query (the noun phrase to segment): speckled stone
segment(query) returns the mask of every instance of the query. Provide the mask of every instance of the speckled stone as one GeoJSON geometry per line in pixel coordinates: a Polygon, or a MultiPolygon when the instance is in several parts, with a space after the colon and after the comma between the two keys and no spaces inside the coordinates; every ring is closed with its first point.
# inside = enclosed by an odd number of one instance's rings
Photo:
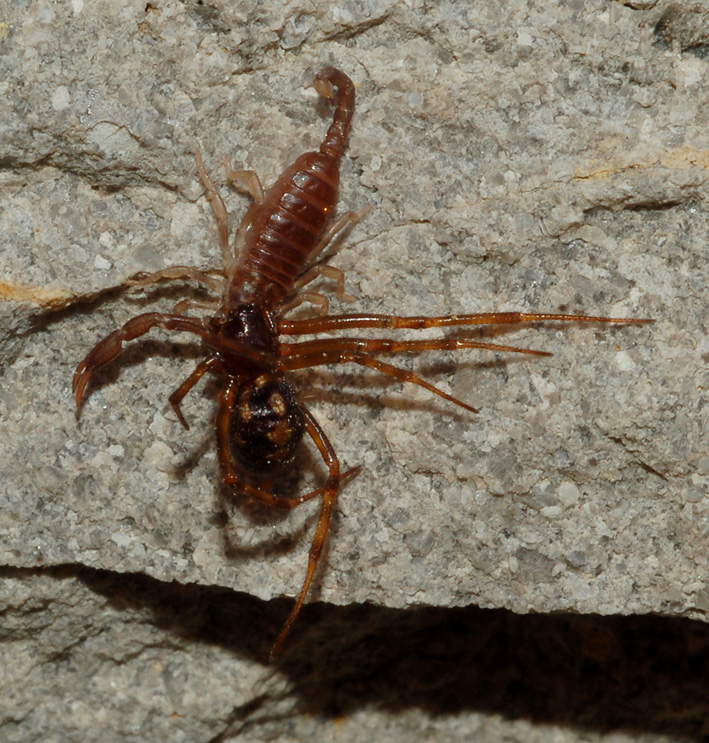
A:
{"type": "MultiPolygon", "coordinates": [[[[709,610],[709,468],[707,260],[707,61],[700,44],[705,12],[691,4],[523,2],[441,3],[208,3],[67,2],[6,3],[1,17],[0,326],[0,598],[13,625],[0,626],[0,665],[11,679],[0,705],[0,737],[6,741],[301,740],[410,739],[556,741],[667,741],[701,734],[707,704],[691,677],[683,687],[684,719],[628,705],[640,722],[608,712],[602,692],[583,703],[581,658],[601,674],[636,658],[626,645],[634,631],[677,640],[677,675],[657,676],[657,688],[683,677],[680,666],[708,638],[702,622],[709,610]],[[346,271],[353,304],[333,302],[334,310],[428,315],[515,309],[656,318],[651,327],[560,326],[493,332],[488,340],[554,352],[550,359],[475,351],[429,355],[401,362],[481,411],[471,415],[429,395],[349,367],[305,372],[297,382],[346,467],[363,466],[340,497],[328,547],[311,598],[325,603],[307,610],[275,674],[264,662],[269,647],[302,580],[317,509],[314,503],[287,515],[249,506],[220,486],[212,429],[218,381],[199,385],[184,402],[190,430],[182,430],[166,399],[203,356],[188,336],[153,333],[100,375],[78,417],[70,395],[73,369],[95,342],[136,313],[169,308],[193,289],[117,290],[130,275],[171,265],[219,266],[218,234],[195,174],[193,150],[199,144],[210,172],[223,185],[223,158],[257,171],[268,185],[298,153],[318,145],[330,115],[309,84],[323,64],[341,66],[359,85],[353,133],[343,165],[342,209],[374,208],[331,262],[346,271]],[[461,647],[485,654],[471,634],[447,644],[461,622],[487,631],[474,606],[497,610],[510,634],[489,630],[491,646],[529,632],[543,649],[558,629],[552,618],[536,626],[531,615],[565,611],[589,616],[568,641],[579,653],[562,659],[547,701],[511,694],[515,662],[500,662],[505,673],[489,681],[498,702],[449,701],[461,647]],[[444,667],[426,705],[418,695],[438,658],[444,667]],[[607,623],[643,613],[660,615],[657,625],[607,623]],[[555,693],[576,694],[565,715],[555,693]],[[331,684],[308,694],[318,673],[331,684]],[[338,674],[323,673],[336,657],[338,674]]],[[[315,453],[304,452],[294,466],[302,489],[321,476],[315,453]]],[[[235,225],[249,202],[223,187],[235,225]]]]}

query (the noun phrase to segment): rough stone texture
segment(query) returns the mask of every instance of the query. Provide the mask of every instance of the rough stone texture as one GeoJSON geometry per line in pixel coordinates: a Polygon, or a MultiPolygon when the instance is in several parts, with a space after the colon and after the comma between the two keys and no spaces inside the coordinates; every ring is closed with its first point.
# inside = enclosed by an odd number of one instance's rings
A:
{"type": "MultiPolygon", "coordinates": [[[[705,3],[516,2],[371,3],[2,2],[0,154],[0,559],[3,563],[0,730],[7,741],[391,739],[617,741],[704,739],[709,632],[701,622],[709,608],[708,558],[707,267],[708,69],[705,3]],[[219,258],[215,223],[196,179],[192,150],[200,142],[210,171],[221,181],[223,156],[258,171],[267,185],[298,153],[318,145],[331,114],[308,85],[317,69],[332,62],[359,83],[355,127],[343,168],[342,205],[375,207],[334,258],[357,301],[343,309],[414,314],[520,309],[655,317],[655,326],[539,328],[487,334],[500,342],[551,350],[553,359],[471,352],[430,355],[411,362],[420,373],[481,410],[477,417],[352,368],[304,373],[301,386],[346,466],[364,465],[342,494],[327,553],[309,606],[276,671],[264,665],[268,647],[288,609],[302,578],[316,506],[285,516],[245,505],[220,486],[212,430],[216,382],[198,386],[183,406],[192,428],[182,431],[166,399],[201,356],[188,337],[152,335],[99,377],[78,420],[69,391],[74,366],[99,338],[146,308],[168,308],[192,289],[114,292],[129,275],[174,264],[215,267],[219,258]],[[529,615],[569,610],[588,617],[529,615]]],[[[305,451],[295,469],[302,489],[319,474],[316,455],[305,451]]],[[[247,202],[235,193],[228,199],[236,223],[247,202]]]]}

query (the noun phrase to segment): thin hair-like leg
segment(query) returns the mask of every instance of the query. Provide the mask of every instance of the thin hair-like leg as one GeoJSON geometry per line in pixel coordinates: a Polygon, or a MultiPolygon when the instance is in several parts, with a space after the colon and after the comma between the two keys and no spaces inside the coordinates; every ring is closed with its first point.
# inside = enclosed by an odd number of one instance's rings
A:
{"type": "MultiPolygon", "coordinates": [[[[355,297],[345,292],[345,273],[341,269],[324,264],[316,264],[303,275],[302,287],[321,275],[336,280],[336,296],[339,301],[354,301],[355,297]]],[[[285,314],[295,309],[307,301],[316,306],[316,314],[325,316],[329,312],[330,304],[329,298],[320,292],[304,291],[297,287],[300,278],[296,284],[295,293],[292,294],[292,299],[283,304],[280,310],[280,314],[285,314]]]]}
{"type": "Polygon", "coordinates": [[[188,310],[197,309],[211,310],[213,314],[219,305],[218,300],[210,301],[206,301],[190,299],[186,299],[180,301],[173,306],[173,313],[177,315],[184,315],[188,310]]]}
{"type": "Polygon", "coordinates": [[[163,281],[185,280],[189,279],[205,285],[217,292],[223,292],[224,276],[223,271],[216,269],[201,270],[189,266],[175,265],[150,273],[141,272],[131,277],[125,281],[126,286],[143,287],[163,281]]]}
{"type": "Polygon", "coordinates": [[[305,301],[315,304],[319,315],[326,315],[329,311],[329,298],[318,292],[302,292],[303,287],[321,275],[336,280],[336,298],[341,301],[354,301],[354,297],[345,292],[345,274],[342,270],[327,263],[338,251],[342,244],[342,240],[361,219],[373,209],[368,205],[358,212],[350,211],[340,216],[327,230],[309,256],[306,268],[298,277],[293,285],[289,298],[279,309],[279,314],[283,316],[300,306],[305,301]]]}
{"type": "Polygon", "coordinates": [[[196,147],[194,152],[199,176],[206,191],[206,195],[212,207],[217,223],[220,239],[220,244],[224,271],[228,273],[229,266],[232,264],[235,257],[231,250],[229,243],[229,218],[225,203],[222,196],[209,175],[204,165],[200,148],[196,147]]]}
{"type": "Polygon", "coordinates": [[[233,169],[230,159],[226,156],[225,161],[227,183],[242,191],[248,193],[257,204],[262,204],[264,200],[265,196],[262,184],[258,175],[255,171],[244,169],[237,170],[233,169]]]}

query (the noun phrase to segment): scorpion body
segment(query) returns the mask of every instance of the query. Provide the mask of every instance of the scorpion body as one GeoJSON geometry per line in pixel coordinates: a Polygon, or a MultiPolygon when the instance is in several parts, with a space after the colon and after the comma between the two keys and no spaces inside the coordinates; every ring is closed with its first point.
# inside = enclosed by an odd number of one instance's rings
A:
{"type": "Polygon", "coordinates": [[[219,231],[223,265],[219,271],[204,271],[178,265],[126,282],[141,287],[162,280],[195,279],[219,294],[210,302],[182,300],[171,313],[146,313],[135,317],[100,341],[77,367],[72,383],[77,405],[81,405],[92,375],[119,356],[123,345],[156,328],[194,333],[201,338],[206,357],[168,399],[184,427],[189,428],[179,406],[185,396],[207,371],[222,379],[216,419],[217,449],[224,482],[244,496],[276,508],[290,509],[317,497],[323,500],[309,555],[305,579],[294,605],[271,651],[271,659],[279,652],[305,601],[325,543],[335,502],[344,481],[357,472],[357,467],[342,473],[337,455],[325,433],[298,396],[290,372],[319,365],[354,363],[406,383],[413,383],[471,412],[475,408],[435,387],[415,373],[382,361],[378,356],[474,348],[547,357],[550,353],[462,338],[408,340],[338,337],[286,343],[280,337],[367,328],[407,329],[556,322],[642,323],[648,320],[548,313],[483,313],[434,317],[364,314],[318,315],[301,319],[286,319],[287,312],[305,300],[318,304],[327,312],[327,299],[302,288],[320,273],[338,278],[338,294],[342,296],[342,273],[322,262],[324,252],[334,238],[354,225],[369,209],[332,218],[338,199],[339,165],[349,133],[354,107],[354,86],[348,75],[330,66],[316,76],[314,86],[323,97],[336,100],[333,120],[318,151],[301,155],[265,194],[254,171],[235,171],[227,164],[227,181],[246,189],[254,198],[230,246],[228,214],[223,199],[207,173],[198,149],[196,155],[198,172],[215,215],[219,231]],[[312,439],[329,471],[323,486],[294,498],[279,497],[262,485],[292,460],[305,433],[312,439]],[[210,309],[206,317],[188,316],[187,309],[210,309]]]}
{"type": "Polygon", "coordinates": [[[303,154],[284,172],[269,190],[260,204],[257,199],[247,213],[244,222],[248,226],[243,246],[238,255],[230,280],[227,306],[233,307],[245,304],[254,304],[269,312],[279,310],[283,302],[293,291],[296,281],[308,266],[314,251],[320,246],[338,201],[340,161],[350,129],[354,106],[354,86],[348,77],[335,68],[326,68],[316,77],[315,84],[323,96],[331,97],[333,84],[337,90],[336,109],[333,121],[318,151],[303,154]]]}
{"type": "MultiPolygon", "coordinates": [[[[293,294],[297,280],[328,241],[325,234],[338,200],[340,162],[350,128],[354,107],[354,87],[352,81],[336,68],[326,68],[315,78],[315,85],[324,97],[333,97],[332,86],[337,90],[335,115],[319,151],[304,153],[285,171],[262,198],[260,187],[252,188],[255,200],[242,221],[243,244],[236,249],[232,265],[226,267],[227,289],[222,307],[208,323],[213,334],[264,352],[274,359],[279,353],[277,315],[287,297],[293,294]]],[[[235,412],[229,423],[230,451],[245,469],[258,473],[266,473],[291,461],[305,432],[306,423],[290,381],[267,365],[245,363],[243,358],[217,348],[214,363],[240,381],[224,392],[235,412]]],[[[255,174],[241,172],[237,178],[256,178],[255,174]]],[[[202,174],[209,188],[213,188],[208,176],[202,174]]]]}

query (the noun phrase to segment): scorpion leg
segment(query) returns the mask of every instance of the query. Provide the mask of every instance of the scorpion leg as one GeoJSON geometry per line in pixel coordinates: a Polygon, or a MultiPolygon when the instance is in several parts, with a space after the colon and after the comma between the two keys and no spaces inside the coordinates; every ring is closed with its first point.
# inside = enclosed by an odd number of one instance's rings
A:
{"type": "MultiPolygon", "coordinates": [[[[346,237],[358,222],[372,210],[371,205],[367,205],[358,212],[349,211],[343,214],[332,223],[320,239],[308,258],[306,270],[299,276],[294,285],[294,291],[298,290],[318,276],[319,272],[311,272],[315,268],[321,266],[336,254],[342,244],[342,240],[346,237]]],[[[344,292],[344,279],[341,287],[344,292]]],[[[339,272],[344,276],[340,269],[334,269],[339,272]]]]}
{"type": "Polygon", "coordinates": [[[212,207],[217,222],[220,238],[220,244],[224,269],[228,274],[228,267],[232,264],[234,257],[231,253],[229,243],[229,218],[225,203],[221,195],[208,174],[204,165],[200,148],[196,147],[194,155],[196,160],[198,173],[203,185],[206,190],[206,195],[212,207]]]}
{"type": "Polygon", "coordinates": [[[251,226],[253,220],[256,216],[260,205],[254,202],[247,211],[242,220],[234,236],[233,247],[233,253],[234,257],[226,269],[230,282],[233,277],[236,266],[237,260],[245,241],[246,235],[251,226]]]}
{"type": "Polygon", "coordinates": [[[189,299],[184,299],[173,306],[173,313],[177,315],[184,315],[187,310],[194,309],[206,309],[214,311],[219,306],[219,300],[215,300],[211,302],[189,299]]]}
{"type": "Polygon", "coordinates": [[[298,291],[303,287],[321,275],[337,281],[336,288],[336,296],[338,300],[350,302],[355,300],[355,297],[345,292],[345,272],[338,268],[324,264],[318,264],[307,270],[295,284],[295,292],[292,300],[284,304],[280,309],[281,315],[289,312],[301,305],[306,301],[317,306],[318,315],[326,315],[329,311],[330,300],[322,293],[309,291],[303,292],[298,291]]]}
{"type": "Polygon", "coordinates": [[[320,276],[336,280],[336,298],[341,301],[354,301],[355,297],[345,292],[345,273],[339,268],[327,265],[327,261],[336,253],[346,235],[372,208],[368,205],[358,212],[348,212],[340,216],[328,229],[326,233],[312,252],[313,257],[319,257],[316,263],[311,264],[297,279],[294,283],[290,301],[280,307],[280,314],[283,315],[298,307],[307,301],[317,306],[317,312],[318,316],[329,313],[329,299],[320,292],[307,292],[299,293],[302,288],[320,276]],[[319,255],[333,242],[337,243],[335,247],[322,256],[319,255]]]}
{"type": "Polygon", "coordinates": [[[312,270],[326,277],[327,278],[336,280],[336,296],[338,300],[351,302],[355,301],[355,297],[345,292],[345,274],[343,270],[334,266],[324,265],[317,265],[319,266],[314,266],[312,270]]]}
{"type": "Polygon", "coordinates": [[[297,308],[306,302],[315,306],[315,312],[317,316],[325,315],[329,312],[330,302],[329,298],[320,292],[305,291],[300,293],[289,302],[282,305],[280,312],[285,313],[289,312],[297,308]]]}
{"type": "MultiPolygon", "coordinates": [[[[129,278],[125,283],[129,286],[144,287],[164,280],[168,281],[184,279],[190,279],[206,285],[211,289],[220,293],[224,292],[225,276],[223,270],[213,269],[205,271],[186,266],[171,266],[156,272],[129,278]],[[217,276],[210,275],[216,273],[217,276]]],[[[210,301],[187,299],[178,302],[173,308],[173,314],[182,315],[188,310],[193,308],[215,310],[221,300],[215,298],[210,301]]]]}
{"type": "Polygon", "coordinates": [[[326,260],[332,257],[336,253],[340,246],[342,241],[358,222],[362,220],[372,209],[371,205],[367,205],[358,212],[348,211],[337,218],[328,228],[312,252],[310,258],[311,263],[332,243],[337,241],[335,248],[328,252],[321,260],[326,260]]]}
{"type": "Polygon", "coordinates": [[[126,280],[125,284],[129,286],[144,287],[163,280],[171,281],[181,279],[191,279],[203,284],[216,291],[223,292],[224,276],[223,271],[214,269],[208,271],[204,271],[187,266],[171,266],[166,268],[152,273],[144,274],[138,274],[126,280]],[[219,276],[210,275],[213,273],[219,276]]]}
{"type": "Polygon", "coordinates": [[[231,185],[250,194],[257,204],[263,203],[264,199],[264,191],[258,174],[252,170],[233,170],[229,159],[225,158],[227,182],[231,185]]]}
{"type": "Polygon", "coordinates": [[[244,243],[246,234],[250,227],[252,222],[265,198],[263,187],[257,173],[251,170],[233,170],[229,159],[225,158],[227,182],[234,187],[247,192],[254,201],[242,220],[234,236],[233,247],[233,259],[227,267],[227,274],[232,277],[237,258],[244,243]]]}

